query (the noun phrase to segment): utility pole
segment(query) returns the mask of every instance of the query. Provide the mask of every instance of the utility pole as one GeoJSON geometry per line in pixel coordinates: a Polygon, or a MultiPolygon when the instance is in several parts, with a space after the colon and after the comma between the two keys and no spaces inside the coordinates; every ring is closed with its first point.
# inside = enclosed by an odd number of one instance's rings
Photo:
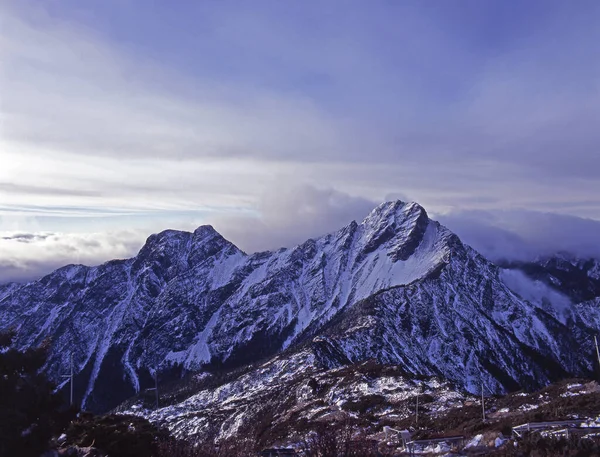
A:
{"type": "Polygon", "coordinates": [[[597,336],[594,336],[595,345],[596,349],[597,357],[599,365],[600,367],[600,352],[599,350],[597,336]]]}
{"type": "Polygon", "coordinates": [[[65,378],[69,378],[70,388],[70,404],[71,408],[73,406],[74,380],[74,373],[73,356],[73,352],[71,352],[70,357],[70,374],[68,375],[64,375],[61,377],[65,378]]]}
{"type": "Polygon", "coordinates": [[[159,406],[159,402],[158,383],[158,368],[155,368],[154,374],[155,386],[154,388],[147,389],[151,391],[154,390],[155,392],[155,407],[157,410],[159,406]]]}
{"type": "Polygon", "coordinates": [[[70,405],[73,406],[73,402],[74,382],[74,371],[73,356],[73,352],[71,352],[70,359],[70,405]]]}
{"type": "Polygon", "coordinates": [[[416,402],[416,429],[418,429],[419,423],[419,393],[417,393],[416,402]]]}
{"type": "Polygon", "coordinates": [[[155,369],[155,394],[156,404],[156,408],[157,410],[159,406],[159,402],[158,383],[158,369],[155,369]]]}
{"type": "Polygon", "coordinates": [[[483,422],[487,421],[486,420],[485,407],[484,390],[484,387],[483,378],[481,378],[481,398],[482,410],[482,414],[483,422]]]}

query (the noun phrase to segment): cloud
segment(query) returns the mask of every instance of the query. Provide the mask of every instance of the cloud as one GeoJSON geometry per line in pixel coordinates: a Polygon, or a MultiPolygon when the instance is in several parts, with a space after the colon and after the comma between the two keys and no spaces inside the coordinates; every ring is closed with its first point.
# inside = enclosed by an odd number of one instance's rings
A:
{"type": "MultiPolygon", "coordinates": [[[[356,197],[331,189],[322,189],[307,185],[292,188],[275,186],[263,194],[255,211],[235,214],[214,212],[207,214],[202,223],[211,223],[224,236],[249,253],[282,247],[289,247],[302,242],[311,237],[319,236],[339,229],[353,220],[362,220],[377,204],[367,199],[356,197]]],[[[73,263],[89,265],[96,265],[115,258],[129,258],[137,253],[150,232],[141,229],[82,233],[38,232],[33,233],[15,232],[0,232],[0,283],[15,281],[20,282],[36,279],[64,265],[73,263]]],[[[183,218],[170,227],[191,231],[201,224],[189,218],[183,218]]],[[[153,232],[166,228],[155,224],[153,232]]]]}
{"type": "Polygon", "coordinates": [[[48,208],[73,206],[75,212],[84,207],[92,209],[117,208],[124,210],[177,210],[204,207],[223,208],[248,207],[264,190],[263,182],[294,167],[278,163],[313,158],[326,151],[354,148],[341,130],[341,123],[306,96],[249,86],[245,83],[232,84],[206,76],[195,78],[167,68],[139,53],[133,54],[105,40],[93,31],[52,17],[45,9],[16,4],[3,4],[3,33],[0,113],[1,117],[0,144],[3,165],[0,171],[0,192],[7,211],[35,205],[48,208]]]}
{"type": "Polygon", "coordinates": [[[233,9],[217,4],[189,4],[176,11],[162,6],[107,1],[66,8],[57,3],[4,2],[0,110],[2,163],[0,193],[9,206],[71,206],[130,210],[169,210],[205,207],[253,210],[273,179],[294,186],[305,182],[376,200],[401,189],[432,210],[521,207],[549,212],[558,203],[570,214],[600,218],[600,182],[593,172],[600,167],[600,136],[594,122],[600,115],[599,63],[588,56],[597,54],[600,33],[595,25],[599,10],[594,2],[575,9],[559,3],[521,6],[518,19],[507,6],[494,2],[458,8],[425,8],[416,2],[370,6],[357,2],[317,7],[309,3],[290,9],[268,2],[233,9]]]}
{"type": "Polygon", "coordinates": [[[23,282],[37,279],[64,265],[75,263],[93,266],[115,258],[128,258],[135,255],[144,242],[145,236],[143,232],[137,231],[120,231],[114,232],[68,234],[60,233],[2,233],[0,237],[0,284],[11,282],[23,282]]]}
{"type": "Polygon", "coordinates": [[[83,189],[68,189],[52,186],[22,185],[24,184],[6,183],[0,182],[0,192],[11,193],[17,193],[26,194],[34,196],[43,196],[52,195],[70,197],[92,197],[101,195],[101,191],[87,191],[83,189]]]}
{"type": "Polygon", "coordinates": [[[104,40],[95,32],[52,17],[42,8],[5,7],[3,25],[5,40],[2,51],[4,62],[0,78],[2,88],[3,138],[12,146],[42,147],[46,150],[83,156],[142,159],[189,160],[254,157],[294,157],[308,150],[342,148],[337,120],[329,116],[309,98],[299,94],[283,93],[265,88],[250,87],[244,83],[231,84],[206,76],[194,79],[180,72],[170,70],[153,60],[142,57],[104,40]]]}
{"type": "Polygon", "coordinates": [[[565,319],[567,313],[571,308],[572,303],[569,297],[553,289],[541,281],[532,279],[519,270],[502,269],[500,274],[503,282],[514,292],[524,299],[538,305],[549,305],[554,308],[560,318],[565,319]]]}
{"type": "Polygon", "coordinates": [[[545,256],[563,252],[567,252],[583,258],[595,257],[600,259],[600,221],[564,215],[521,210],[507,210],[503,211],[467,211],[436,215],[440,221],[460,236],[462,240],[492,260],[532,260],[539,256],[545,256]]]}
{"type": "Polygon", "coordinates": [[[0,239],[6,241],[14,241],[22,243],[31,243],[37,241],[44,240],[53,235],[51,234],[47,234],[25,233],[16,233],[10,235],[1,237],[0,239]]]}
{"type": "MultiPolygon", "coordinates": [[[[166,221],[155,223],[151,232],[146,228],[127,230],[108,230],[85,233],[37,232],[0,232],[0,283],[15,281],[19,282],[36,279],[66,264],[75,263],[94,265],[116,258],[127,258],[135,255],[148,235],[168,227],[191,231],[202,223],[210,223],[225,237],[249,253],[293,246],[315,237],[338,230],[353,220],[360,221],[377,205],[377,201],[350,195],[332,188],[319,188],[306,184],[301,186],[274,186],[262,195],[254,211],[233,213],[227,212],[208,212],[200,222],[195,217],[181,218],[171,225],[166,221]]],[[[429,213],[431,218],[438,220],[460,236],[462,240],[493,261],[506,260],[532,260],[536,257],[568,252],[583,258],[594,257],[600,258],[600,221],[550,213],[514,211],[467,211],[442,214],[429,213]]],[[[399,192],[389,196],[409,201],[403,193],[399,192]]],[[[516,288],[521,282],[515,277],[516,288]]]]}
{"type": "Polygon", "coordinates": [[[289,247],[303,242],[309,238],[319,236],[339,229],[354,220],[360,221],[378,204],[368,199],[353,196],[331,189],[322,189],[307,185],[289,188],[282,183],[262,195],[254,215],[238,216],[222,216],[214,218],[212,222],[217,230],[247,252],[252,252],[276,249],[280,247],[289,247]]]}
{"type": "MultiPolygon", "coordinates": [[[[3,35],[0,50],[0,230],[28,233],[60,233],[74,236],[94,230],[104,233],[130,227],[146,234],[166,228],[185,228],[211,222],[248,251],[293,244],[335,229],[353,219],[360,219],[372,204],[394,196],[418,201],[431,213],[448,213],[465,237],[493,257],[535,255],[556,245],[594,253],[593,235],[580,247],[559,239],[572,236],[545,221],[539,235],[474,216],[474,211],[558,212],[600,220],[600,132],[595,123],[600,116],[600,60],[593,58],[600,51],[599,2],[581,2],[574,7],[563,2],[466,2],[458,6],[424,6],[422,2],[301,2],[293,6],[261,1],[231,7],[224,2],[187,2],[176,9],[162,2],[26,2],[8,1],[0,3],[3,35]]],[[[90,261],[124,253],[101,241],[107,252],[90,261]]],[[[43,244],[21,240],[19,249],[43,244]]],[[[11,265],[24,268],[13,251],[11,265]]],[[[28,266],[36,263],[27,250],[28,266]]]]}

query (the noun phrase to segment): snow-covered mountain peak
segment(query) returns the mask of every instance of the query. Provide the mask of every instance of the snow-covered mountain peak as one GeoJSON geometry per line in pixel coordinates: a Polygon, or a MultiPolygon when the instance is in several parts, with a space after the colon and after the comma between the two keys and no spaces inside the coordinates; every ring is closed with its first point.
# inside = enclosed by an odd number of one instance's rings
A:
{"type": "Polygon", "coordinates": [[[372,210],[369,214],[363,221],[361,225],[374,228],[383,225],[397,224],[402,225],[406,220],[406,216],[410,214],[416,214],[425,213],[425,217],[427,215],[424,208],[415,202],[404,202],[400,200],[390,201],[382,203],[372,210]]]}
{"type": "MultiPolygon", "coordinates": [[[[150,371],[200,370],[238,367],[308,345],[316,360],[326,366],[372,359],[404,366],[413,374],[441,375],[473,391],[473,380],[485,372],[487,388],[494,391],[521,386],[541,384],[562,373],[579,374],[589,369],[588,359],[576,351],[592,322],[600,322],[592,305],[583,308],[586,320],[577,318],[577,309],[568,321],[557,320],[548,308],[528,301],[503,285],[497,268],[459,241],[457,236],[430,218],[419,204],[397,201],[380,204],[361,223],[353,222],[333,233],[306,241],[293,248],[247,255],[209,226],[202,226],[192,232],[169,230],[151,236],[134,259],[112,261],[96,267],[68,266],[27,285],[0,288],[0,329],[18,328],[17,347],[32,347],[51,337],[53,344],[46,370],[50,376],[61,381],[71,350],[77,375],[77,397],[87,409],[105,410],[153,383],[150,371]]],[[[553,268],[551,278],[571,287],[585,278],[593,293],[598,267],[588,264],[574,282],[562,278],[561,268],[553,268]]]]}
{"type": "Polygon", "coordinates": [[[194,239],[196,240],[200,240],[206,238],[213,238],[216,236],[221,236],[214,228],[212,225],[200,225],[194,232],[194,239]]]}
{"type": "Polygon", "coordinates": [[[382,203],[370,213],[360,225],[363,240],[362,255],[367,255],[372,252],[384,250],[389,257],[395,262],[399,260],[408,260],[422,241],[430,222],[425,209],[416,203],[405,203],[400,201],[382,203]]]}
{"type": "Polygon", "coordinates": [[[172,230],[166,230],[150,236],[135,258],[133,269],[134,273],[141,268],[145,268],[154,263],[162,269],[172,269],[173,265],[177,267],[170,276],[171,277],[189,267],[201,264],[209,258],[217,255],[222,252],[230,255],[242,253],[237,247],[223,237],[210,225],[202,225],[192,233],[184,231],[172,230]]]}
{"type": "Polygon", "coordinates": [[[149,237],[135,258],[132,267],[132,275],[141,274],[152,269],[158,274],[163,276],[166,272],[168,277],[173,278],[181,268],[176,267],[185,262],[188,256],[191,234],[183,231],[170,230],[166,230],[156,234],[154,234],[149,237]]]}
{"type": "Polygon", "coordinates": [[[189,261],[191,265],[197,265],[203,262],[208,258],[223,253],[226,255],[241,255],[242,253],[234,244],[227,240],[210,225],[202,225],[195,230],[192,237],[190,257],[189,261]]]}
{"type": "Polygon", "coordinates": [[[180,250],[185,249],[185,247],[191,238],[191,233],[183,231],[173,230],[165,230],[158,233],[150,235],[138,253],[138,257],[147,257],[155,255],[159,253],[166,253],[173,254],[180,250]]]}

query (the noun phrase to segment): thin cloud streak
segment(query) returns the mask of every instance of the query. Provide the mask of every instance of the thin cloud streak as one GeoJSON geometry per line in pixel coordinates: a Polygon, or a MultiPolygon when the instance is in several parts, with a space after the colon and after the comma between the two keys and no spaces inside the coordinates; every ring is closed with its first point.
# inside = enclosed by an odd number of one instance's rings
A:
{"type": "Polygon", "coordinates": [[[600,259],[600,221],[558,214],[519,210],[505,210],[503,211],[463,211],[436,216],[440,221],[460,236],[462,240],[492,260],[518,260],[527,261],[561,252],[565,252],[584,258],[594,257],[600,259]]]}
{"type": "Polygon", "coordinates": [[[376,206],[376,202],[360,197],[354,197],[332,189],[319,189],[308,185],[290,188],[281,183],[280,187],[275,187],[263,195],[258,205],[257,215],[223,215],[211,218],[211,222],[217,230],[247,252],[252,252],[277,249],[281,247],[289,247],[303,242],[308,239],[338,230],[354,220],[360,221],[376,206]]]}
{"type": "MultiPolygon", "coordinates": [[[[222,48],[222,59],[233,61],[242,54],[263,58],[233,79],[194,68],[167,68],[148,56],[111,41],[97,31],[60,18],[62,10],[50,17],[44,10],[15,4],[6,14],[7,45],[2,54],[9,64],[2,70],[3,149],[7,151],[2,181],[9,185],[57,187],[66,183],[89,205],[113,205],[116,199],[143,206],[147,195],[154,192],[153,204],[193,206],[198,198],[209,195],[213,205],[255,205],[266,187],[255,183],[295,173],[294,186],[306,182],[325,188],[332,182],[340,190],[373,198],[374,190],[364,195],[364,188],[378,189],[377,200],[401,187],[436,209],[448,188],[452,189],[453,207],[466,206],[483,181],[500,205],[515,206],[504,187],[531,198],[526,207],[537,210],[536,201],[559,184],[580,199],[584,195],[598,195],[599,183],[592,171],[600,167],[599,135],[592,120],[600,117],[599,88],[592,83],[600,67],[593,59],[579,60],[569,51],[575,43],[592,53],[597,33],[583,13],[574,10],[567,18],[589,32],[589,40],[580,43],[581,30],[562,27],[554,31],[557,18],[546,19],[522,36],[522,41],[490,57],[449,27],[445,11],[424,11],[414,4],[390,12],[374,9],[367,24],[361,10],[347,9],[333,32],[321,22],[315,37],[302,46],[304,20],[315,20],[309,9],[300,13],[300,23],[278,8],[259,7],[235,12],[218,9],[206,11],[206,36],[201,40],[186,36],[197,47],[207,40],[222,48]],[[315,85],[297,82],[294,88],[258,80],[257,68],[271,68],[278,82],[289,81],[293,74],[308,75],[313,68],[322,68],[329,92],[315,91],[315,85]],[[429,62],[445,62],[447,93],[433,93],[440,81],[418,57],[421,52],[429,62]],[[361,170],[363,185],[357,187],[352,177],[335,171],[354,164],[361,170]],[[383,39],[419,36],[423,39],[397,47],[381,46],[383,39]],[[391,28],[389,12],[412,19],[402,27],[391,28]],[[574,64],[580,68],[581,85],[568,84],[574,64]],[[551,29],[564,39],[550,42],[543,39],[551,29]],[[110,194],[105,202],[92,201],[98,192],[110,194]],[[395,62],[408,60],[414,67],[401,67],[395,62]],[[278,55],[286,56],[286,66],[274,60],[278,55]],[[238,161],[245,172],[234,172],[238,161]],[[269,29],[265,23],[283,24],[269,29]],[[380,174],[381,167],[395,172],[380,174]],[[252,32],[257,40],[245,39],[252,32]]],[[[600,217],[598,200],[588,210],[600,217]]],[[[141,20],[154,21],[152,9],[141,20]]]]}
{"type": "Polygon", "coordinates": [[[37,279],[64,265],[71,264],[84,264],[90,266],[97,265],[109,260],[120,258],[127,258],[133,256],[143,244],[144,236],[143,232],[127,230],[128,231],[96,233],[6,233],[0,234],[0,284],[11,282],[24,282],[37,279]]]}
{"type": "MultiPolygon", "coordinates": [[[[140,2],[30,2],[4,1],[0,7],[3,33],[0,52],[0,230],[26,233],[111,232],[129,227],[147,234],[167,228],[193,229],[196,224],[213,223],[249,251],[304,241],[362,216],[371,204],[401,193],[422,204],[431,213],[461,215],[456,225],[468,231],[469,211],[510,211],[558,212],[600,220],[600,132],[595,124],[600,115],[600,61],[591,57],[600,53],[600,5],[596,2],[465,2],[453,7],[421,3],[303,2],[293,6],[261,1],[231,9],[227,4],[194,2],[176,7],[140,2]],[[297,207],[313,208],[314,219],[296,211],[297,207]]],[[[521,231],[503,226],[501,218],[480,228],[487,251],[524,250],[511,244],[515,237],[529,243],[521,231]]],[[[546,251],[566,230],[532,249],[532,253],[546,251]]],[[[119,251],[107,247],[97,260],[119,251]]]]}
{"type": "MultiPolygon", "coordinates": [[[[361,221],[378,202],[351,196],[332,189],[318,189],[308,185],[287,190],[278,189],[262,195],[257,213],[231,215],[227,213],[207,213],[202,223],[212,223],[218,231],[248,253],[294,246],[310,238],[336,231],[353,220],[361,221]]],[[[600,258],[600,221],[554,214],[526,211],[470,211],[430,215],[458,234],[462,240],[493,261],[510,260],[528,261],[563,251],[585,258],[593,257],[600,258]]],[[[114,258],[126,258],[134,256],[150,233],[142,228],[134,230],[80,233],[16,232],[0,232],[0,283],[15,281],[20,282],[36,279],[63,265],[74,263],[96,265],[114,258]]],[[[188,219],[176,223],[177,228],[191,232],[200,224],[188,219]]],[[[403,194],[388,195],[388,200],[396,198],[411,200],[403,194]]]]}

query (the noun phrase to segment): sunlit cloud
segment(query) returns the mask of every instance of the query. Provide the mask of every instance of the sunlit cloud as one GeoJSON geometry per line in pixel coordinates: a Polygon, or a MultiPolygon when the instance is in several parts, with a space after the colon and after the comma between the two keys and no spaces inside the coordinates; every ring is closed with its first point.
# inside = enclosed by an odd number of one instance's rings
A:
{"type": "MultiPolygon", "coordinates": [[[[430,213],[447,214],[469,211],[531,211],[600,219],[600,132],[596,125],[600,115],[600,61],[591,57],[600,52],[600,5],[589,1],[572,6],[562,2],[479,2],[425,7],[421,2],[394,2],[387,4],[302,2],[293,6],[261,1],[229,7],[219,3],[194,2],[176,7],[142,2],[32,2],[2,1],[0,49],[0,231],[27,233],[114,233],[127,228],[146,234],[166,228],[190,229],[202,223],[213,223],[249,250],[287,245],[324,233],[363,215],[368,205],[398,195],[420,202],[430,213]],[[294,208],[310,206],[318,216],[312,219],[294,208]]],[[[107,255],[95,255],[90,262],[121,253],[101,243],[107,255]]],[[[25,242],[10,252],[15,262],[25,242]]],[[[490,229],[504,231],[499,224],[488,224],[490,229]]]]}
{"type": "Polygon", "coordinates": [[[492,260],[530,260],[563,252],[585,258],[594,257],[600,259],[600,221],[558,214],[521,210],[505,210],[503,211],[460,211],[438,216],[441,222],[461,236],[463,240],[492,260]]]}
{"type": "Polygon", "coordinates": [[[247,252],[253,252],[293,246],[312,238],[336,231],[354,220],[361,221],[379,202],[353,196],[331,189],[321,189],[311,186],[287,187],[283,182],[264,193],[259,201],[256,214],[224,214],[212,217],[211,221],[217,230],[247,252]]]}
{"type": "Polygon", "coordinates": [[[57,268],[72,263],[93,266],[115,258],[127,258],[133,256],[142,245],[144,240],[144,234],[138,231],[124,231],[115,232],[91,233],[18,233],[4,232],[0,233],[0,284],[14,281],[21,282],[37,279],[57,268]]]}

